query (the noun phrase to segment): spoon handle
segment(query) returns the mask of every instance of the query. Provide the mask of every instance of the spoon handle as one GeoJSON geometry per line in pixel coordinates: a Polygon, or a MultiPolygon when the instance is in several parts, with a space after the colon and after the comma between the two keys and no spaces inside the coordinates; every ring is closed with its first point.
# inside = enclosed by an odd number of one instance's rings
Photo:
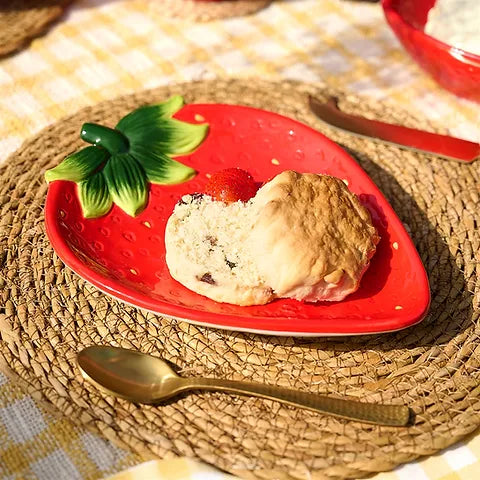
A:
{"type": "Polygon", "coordinates": [[[195,389],[221,391],[245,395],[251,395],[267,399],[279,401],[285,404],[308,409],[325,414],[328,414],[347,419],[382,425],[395,426],[405,426],[409,423],[411,416],[410,408],[403,406],[389,405],[366,403],[355,400],[334,398],[265,384],[244,382],[210,378],[198,378],[192,377],[185,379],[183,389],[187,390],[195,389]]]}

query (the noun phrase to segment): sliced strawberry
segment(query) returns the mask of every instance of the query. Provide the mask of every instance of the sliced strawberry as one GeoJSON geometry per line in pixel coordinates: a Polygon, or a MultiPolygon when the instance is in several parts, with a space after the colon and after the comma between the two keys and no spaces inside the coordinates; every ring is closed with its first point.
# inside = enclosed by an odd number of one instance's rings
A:
{"type": "Polygon", "coordinates": [[[246,202],[256,194],[258,188],[252,176],[247,172],[239,168],[230,168],[214,173],[205,187],[205,194],[209,195],[216,200],[230,203],[238,201],[246,202]]]}

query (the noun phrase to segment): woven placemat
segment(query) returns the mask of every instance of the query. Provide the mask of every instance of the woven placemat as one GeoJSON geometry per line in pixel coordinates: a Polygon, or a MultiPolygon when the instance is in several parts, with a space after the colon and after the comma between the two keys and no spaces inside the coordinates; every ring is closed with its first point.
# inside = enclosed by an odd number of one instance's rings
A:
{"type": "Polygon", "coordinates": [[[252,14],[264,8],[270,4],[272,0],[233,0],[211,1],[185,0],[147,0],[149,9],[152,13],[184,20],[191,21],[203,22],[238,16],[242,16],[252,14]]]}
{"type": "Polygon", "coordinates": [[[60,17],[63,13],[66,6],[73,0],[11,0],[0,2],[0,56],[4,56],[14,52],[25,46],[33,39],[45,33],[52,22],[60,17]]]}
{"type": "Polygon", "coordinates": [[[0,170],[0,308],[0,367],[14,374],[35,398],[58,409],[63,415],[146,457],[180,455],[192,456],[245,478],[292,479],[351,478],[386,470],[423,455],[430,455],[454,443],[480,426],[479,224],[479,164],[463,165],[385,146],[332,131],[319,122],[308,110],[306,98],[309,91],[322,97],[335,92],[345,110],[427,129],[431,126],[391,108],[324,88],[291,82],[276,83],[247,79],[234,81],[218,80],[164,87],[113,100],[83,110],[42,131],[11,156],[0,170]],[[432,289],[431,312],[421,324],[396,333],[363,337],[303,339],[226,332],[162,318],[110,299],[65,267],[52,250],[45,235],[43,208],[47,189],[42,173],[81,146],[78,129],[85,120],[114,125],[124,114],[142,104],[160,101],[175,93],[185,94],[188,102],[216,102],[244,104],[276,111],[316,127],[347,148],[383,191],[407,227],[427,269],[432,289]],[[83,381],[75,364],[75,353],[90,344],[113,344],[161,356],[173,362],[186,374],[258,381],[326,394],[350,395],[365,401],[408,404],[417,414],[414,426],[399,429],[349,422],[263,400],[216,393],[190,394],[161,407],[135,405],[103,395],[83,381]]]}

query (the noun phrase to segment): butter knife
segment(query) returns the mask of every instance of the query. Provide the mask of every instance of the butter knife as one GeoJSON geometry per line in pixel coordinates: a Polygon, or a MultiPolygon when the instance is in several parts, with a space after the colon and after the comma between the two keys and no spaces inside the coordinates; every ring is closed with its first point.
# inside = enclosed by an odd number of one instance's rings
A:
{"type": "Polygon", "coordinates": [[[336,99],[332,98],[324,102],[310,95],[309,104],[311,111],[320,119],[332,127],[359,136],[420,152],[432,154],[447,159],[470,163],[480,157],[480,144],[456,138],[383,122],[345,113],[338,108],[336,99]]]}

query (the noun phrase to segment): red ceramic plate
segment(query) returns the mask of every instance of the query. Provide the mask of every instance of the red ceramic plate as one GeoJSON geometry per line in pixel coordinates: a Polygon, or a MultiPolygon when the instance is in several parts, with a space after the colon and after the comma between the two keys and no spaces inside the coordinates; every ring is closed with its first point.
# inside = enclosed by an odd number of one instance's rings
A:
{"type": "Polygon", "coordinates": [[[195,178],[181,185],[167,186],[151,185],[148,207],[136,218],[129,217],[116,206],[103,218],[85,220],[82,216],[76,193],[76,185],[70,182],[56,181],[49,186],[45,210],[47,234],[57,254],[76,273],[106,293],[140,308],[199,324],[234,330],[297,336],[347,335],[385,332],[402,329],[421,321],[428,309],[430,298],[428,281],[423,265],[404,227],[378,188],[354,160],[339,146],[308,126],[270,112],[239,106],[212,104],[189,104],[176,114],[177,118],[194,123],[207,122],[211,125],[208,137],[194,153],[178,159],[200,172],[195,178]],[[214,302],[185,288],[171,277],[165,262],[164,233],[166,222],[181,195],[202,190],[209,173],[231,166],[247,169],[258,181],[265,181],[285,169],[328,174],[344,179],[369,210],[382,238],[370,267],[362,280],[360,289],[344,301],[307,304],[292,300],[278,300],[263,306],[242,307],[214,302]]]}

